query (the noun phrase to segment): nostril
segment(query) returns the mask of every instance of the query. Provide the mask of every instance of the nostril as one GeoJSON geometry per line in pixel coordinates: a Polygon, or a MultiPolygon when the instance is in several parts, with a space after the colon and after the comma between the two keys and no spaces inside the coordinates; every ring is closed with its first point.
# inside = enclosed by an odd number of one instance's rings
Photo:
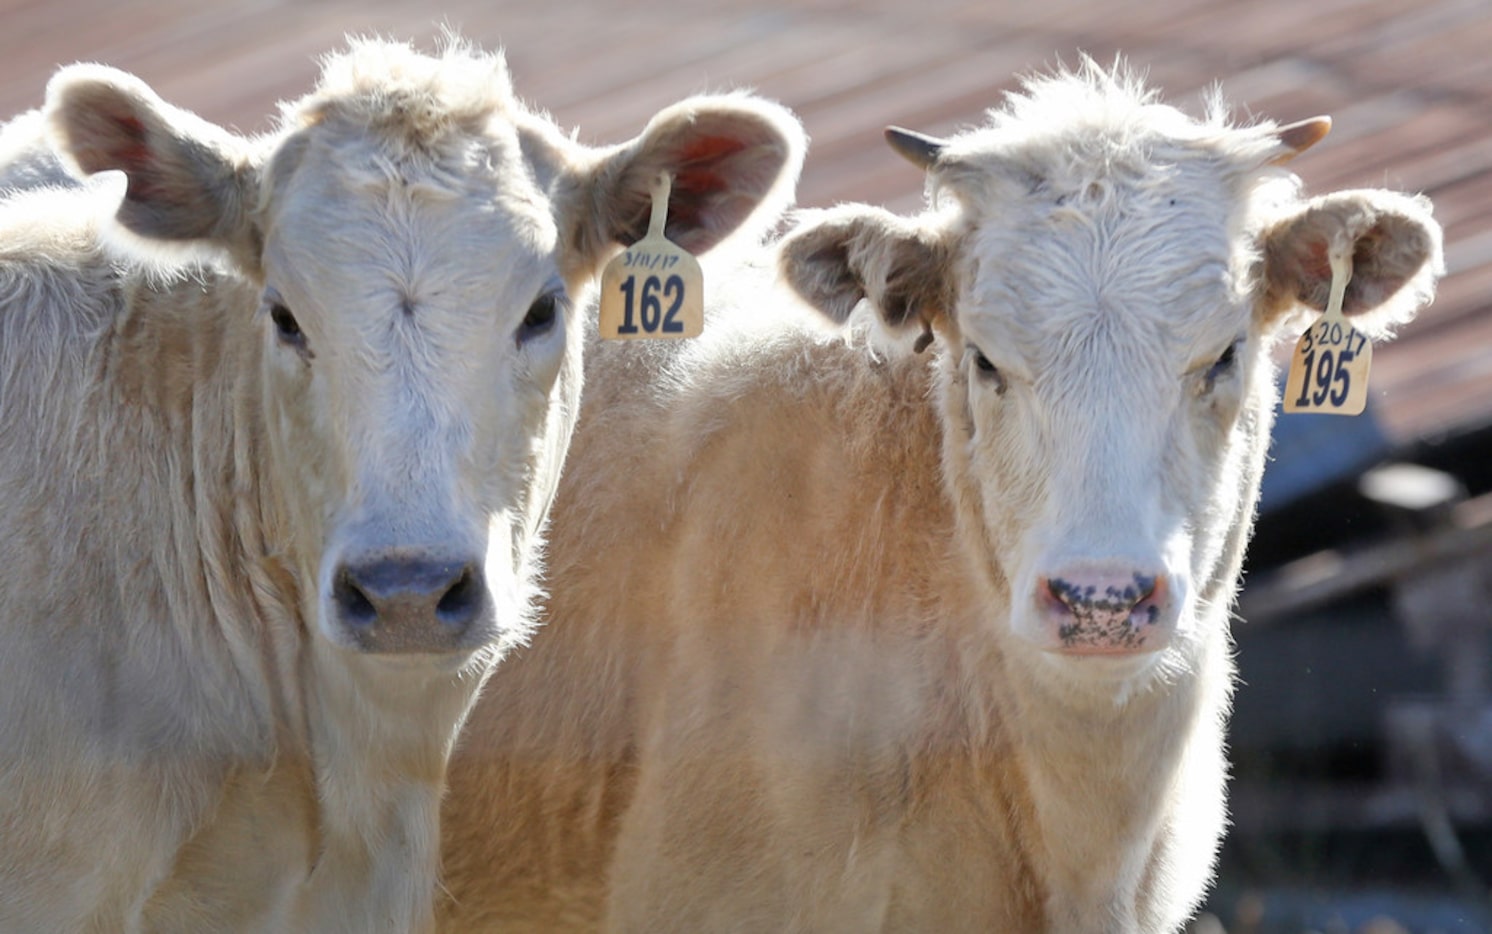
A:
{"type": "Polygon", "coordinates": [[[1134,578],[1138,595],[1134,605],[1139,606],[1143,604],[1155,604],[1164,596],[1164,579],[1157,576],[1144,576],[1136,574],[1134,578]]]}
{"type": "Polygon", "coordinates": [[[376,622],[378,614],[376,606],[355,580],[350,570],[344,567],[336,578],[333,590],[334,599],[342,611],[343,618],[354,625],[371,626],[376,622]]]}
{"type": "Polygon", "coordinates": [[[1159,576],[1133,573],[1128,580],[1082,580],[1054,576],[1045,580],[1044,591],[1053,608],[1060,612],[1087,613],[1096,611],[1111,612],[1128,612],[1148,607],[1153,610],[1164,597],[1164,582],[1159,576]]]}
{"type": "Polygon", "coordinates": [[[436,615],[444,623],[451,625],[458,625],[470,622],[477,614],[481,607],[483,594],[479,576],[471,566],[466,566],[458,578],[441,597],[436,606],[436,615]]]}
{"type": "Polygon", "coordinates": [[[1062,608],[1072,611],[1091,603],[1095,596],[1097,588],[1093,585],[1072,582],[1060,577],[1047,578],[1046,589],[1051,598],[1062,608]]]}

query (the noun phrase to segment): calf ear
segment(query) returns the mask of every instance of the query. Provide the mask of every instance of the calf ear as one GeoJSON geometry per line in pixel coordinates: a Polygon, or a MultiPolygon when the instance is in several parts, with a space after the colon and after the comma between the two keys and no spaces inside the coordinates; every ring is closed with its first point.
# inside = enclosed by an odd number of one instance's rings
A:
{"type": "Polygon", "coordinates": [[[829,210],[800,212],[795,229],[781,242],[778,261],[781,276],[810,304],[835,322],[844,322],[862,298],[870,300],[885,325],[894,332],[921,326],[947,314],[952,306],[951,274],[940,236],[914,222],[874,206],[846,205],[829,210]]]}
{"type": "Polygon", "coordinates": [[[165,103],[146,84],[133,76],[104,66],[80,65],[62,69],[49,83],[45,108],[52,143],[63,160],[82,176],[115,169],[126,174],[127,188],[116,218],[125,229],[147,240],[213,244],[241,257],[253,238],[248,218],[249,190],[245,141],[189,113],[165,103]]]}
{"type": "Polygon", "coordinates": [[[1331,289],[1329,250],[1334,243],[1351,246],[1353,272],[1343,299],[1343,313],[1353,317],[1354,325],[1376,337],[1389,337],[1394,327],[1407,322],[1433,298],[1436,281],[1444,272],[1441,228],[1432,218],[1429,200],[1382,190],[1342,191],[1310,200],[1295,214],[1276,223],[1264,235],[1265,286],[1264,325],[1273,326],[1298,305],[1324,311],[1331,289]]]}
{"type": "Polygon", "coordinates": [[[793,197],[807,142],[800,124],[787,109],[748,95],[696,96],[659,112],[637,138],[604,154],[580,180],[580,197],[572,209],[572,243],[586,262],[598,262],[613,244],[629,245],[646,235],[651,211],[651,187],[662,171],[673,175],[665,236],[691,253],[705,252],[733,233],[757,237],[776,222],[793,197]]]}

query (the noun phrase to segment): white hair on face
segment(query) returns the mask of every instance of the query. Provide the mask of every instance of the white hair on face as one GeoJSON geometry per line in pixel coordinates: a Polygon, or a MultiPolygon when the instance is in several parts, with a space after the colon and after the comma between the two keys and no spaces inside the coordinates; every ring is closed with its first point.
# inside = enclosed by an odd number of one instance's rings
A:
{"type": "MultiPolygon", "coordinates": [[[[950,140],[944,152],[947,162],[973,170],[953,174],[953,179],[1000,178],[1024,175],[1031,184],[1045,183],[1057,190],[1084,191],[1091,197],[1106,198],[1114,192],[1113,185],[1157,178],[1156,167],[1203,157],[1221,158],[1235,166],[1240,177],[1256,174],[1272,178],[1290,173],[1270,169],[1256,173],[1278,148],[1272,120],[1237,125],[1217,85],[1207,90],[1201,120],[1160,101],[1158,90],[1146,86],[1144,74],[1119,57],[1107,68],[1085,55],[1076,68],[1026,75],[1017,90],[1007,94],[1001,106],[988,110],[984,124],[950,140]]],[[[929,198],[937,204],[939,190],[937,172],[929,176],[929,198]]]]}
{"type": "Polygon", "coordinates": [[[438,56],[423,55],[409,44],[366,37],[349,38],[347,49],[321,58],[322,73],[316,88],[303,98],[281,104],[282,129],[296,129],[337,116],[367,125],[405,130],[411,138],[436,139],[455,126],[478,130],[493,116],[526,112],[515,96],[503,52],[484,52],[448,35],[438,56]]]}
{"type": "Polygon", "coordinates": [[[330,143],[344,137],[357,146],[376,144],[369,161],[375,168],[369,183],[375,186],[397,178],[438,195],[441,191],[459,191],[469,183],[471,161],[484,159],[483,150],[492,145],[490,130],[495,121],[529,125],[543,120],[517,100],[502,51],[485,53],[448,34],[437,56],[425,55],[407,43],[364,37],[349,37],[347,49],[321,58],[322,73],[315,89],[300,99],[280,103],[279,128],[268,143],[280,149],[265,168],[266,184],[260,189],[261,208],[298,157],[297,136],[313,128],[330,143]]]}

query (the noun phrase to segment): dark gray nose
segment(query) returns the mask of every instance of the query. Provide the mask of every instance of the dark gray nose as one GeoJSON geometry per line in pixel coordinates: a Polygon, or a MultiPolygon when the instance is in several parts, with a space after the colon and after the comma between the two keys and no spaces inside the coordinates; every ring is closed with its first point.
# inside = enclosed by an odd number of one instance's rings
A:
{"type": "Polygon", "coordinates": [[[371,653],[435,653],[473,647],[471,641],[490,612],[484,574],[476,562],[391,553],[345,562],[334,573],[332,604],[344,632],[356,647],[371,653]]]}

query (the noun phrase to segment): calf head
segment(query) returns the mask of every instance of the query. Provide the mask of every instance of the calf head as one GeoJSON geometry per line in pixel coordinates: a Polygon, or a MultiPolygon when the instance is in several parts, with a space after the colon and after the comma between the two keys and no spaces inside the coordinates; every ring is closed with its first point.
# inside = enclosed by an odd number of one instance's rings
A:
{"type": "Polygon", "coordinates": [[[456,45],[431,58],[398,44],[365,41],[327,60],[318,89],[283,109],[280,130],[258,141],[241,138],[161,101],[143,82],[97,65],[64,69],[50,85],[47,108],[55,146],[77,172],[123,171],[128,185],[117,215],[127,246],[150,259],[185,250],[208,254],[261,293],[254,325],[266,472],[279,525],[276,541],[300,586],[304,616],[330,643],[365,653],[418,653],[461,657],[523,635],[540,532],[577,412],[583,326],[574,318],[607,255],[646,232],[651,182],[664,171],[674,174],[670,236],[698,253],[746,224],[773,221],[791,195],[804,145],[799,124],[780,107],[744,95],[694,98],[664,110],[630,143],[602,149],[583,147],[515,99],[503,61],[456,45]]]}
{"type": "Polygon", "coordinates": [[[934,346],[945,424],[943,461],[964,534],[998,603],[1007,602],[1017,646],[1068,675],[1104,655],[1115,672],[1158,671],[1162,657],[1181,665],[1205,630],[1225,626],[1255,500],[1275,401],[1270,346],[1293,309],[1324,309],[1330,285],[1328,246],[1350,247],[1355,269],[1344,310],[1378,338],[1428,301],[1441,266],[1440,234],[1424,199],[1380,191],[1349,191],[1301,201],[1296,178],[1277,166],[1326,135],[1328,120],[1232,128],[1219,112],[1200,122],[1158,103],[1134,79],[1087,64],[1080,72],[1033,80],[982,128],[946,141],[898,130],[887,132],[893,147],[927,170],[931,206],[910,219],[861,205],[805,214],[781,248],[785,278],[819,310],[841,322],[866,298],[883,326],[934,346]]]}

